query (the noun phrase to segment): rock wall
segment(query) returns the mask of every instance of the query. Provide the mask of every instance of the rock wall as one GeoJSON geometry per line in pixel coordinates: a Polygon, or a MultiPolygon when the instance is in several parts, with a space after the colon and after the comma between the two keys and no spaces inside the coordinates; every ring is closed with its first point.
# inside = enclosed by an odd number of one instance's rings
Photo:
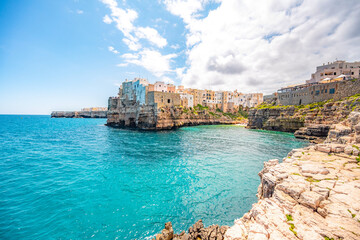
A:
{"type": "Polygon", "coordinates": [[[51,113],[51,117],[54,118],[107,118],[107,111],[55,111],[51,113]]]}
{"type": "Polygon", "coordinates": [[[309,240],[326,239],[346,239],[353,240],[360,239],[360,176],[360,112],[352,112],[347,119],[337,124],[332,125],[325,143],[291,151],[281,164],[277,158],[264,163],[264,168],[259,174],[261,182],[258,188],[258,202],[254,204],[249,212],[245,213],[243,217],[234,221],[234,225],[229,228],[214,225],[204,229],[202,222],[198,222],[185,233],[174,234],[171,225],[167,223],[164,230],[156,236],[156,240],[168,240],[172,239],[181,240],[215,239],[228,240],[273,240],[286,239],[290,240],[297,239],[309,240]]]}
{"type": "Polygon", "coordinates": [[[302,115],[296,114],[297,110],[293,106],[288,108],[274,108],[252,109],[249,112],[249,119],[248,128],[253,129],[261,129],[279,131],[290,132],[294,132],[300,128],[304,126],[304,120],[302,115]]]}
{"type": "Polygon", "coordinates": [[[306,106],[278,106],[256,109],[251,109],[249,113],[249,119],[248,128],[255,129],[260,129],[281,131],[290,132],[295,132],[295,137],[302,138],[318,143],[324,140],[327,136],[331,125],[339,122],[345,119],[351,111],[360,109],[360,97],[351,97],[346,99],[338,101],[330,101],[326,103],[311,104],[306,106]]]}
{"type": "Polygon", "coordinates": [[[244,123],[246,122],[231,119],[230,117],[222,116],[216,116],[212,115],[206,110],[200,111],[196,111],[185,110],[181,107],[165,107],[158,109],[154,106],[148,105],[143,105],[139,106],[135,105],[131,107],[122,107],[108,112],[108,118],[107,125],[112,127],[127,128],[131,128],[145,130],[162,130],[175,129],[184,126],[209,125],[220,124],[235,124],[244,123]]]}
{"type": "Polygon", "coordinates": [[[258,202],[253,205],[251,210],[240,219],[236,220],[234,225],[225,233],[225,239],[231,240],[250,239],[355,239],[360,239],[360,194],[360,158],[359,154],[360,138],[360,112],[352,112],[347,119],[340,124],[333,125],[324,144],[320,144],[301,149],[294,149],[281,163],[276,159],[264,163],[264,168],[259,174],[261,181],[258,191],[258,202]]]}

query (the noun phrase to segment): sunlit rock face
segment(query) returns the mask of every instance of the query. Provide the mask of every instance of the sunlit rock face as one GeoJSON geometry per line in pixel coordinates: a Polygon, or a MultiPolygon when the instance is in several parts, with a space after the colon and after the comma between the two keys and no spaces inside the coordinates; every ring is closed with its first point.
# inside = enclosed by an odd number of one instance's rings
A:
{"type": "Polygon", "coordinates": [[[347,119],[337,124],[331,125],[329,133],[325,143],[291,151],[281,164],[276,159],[264,163],[264,168],[259,174],[261,181],[258,191],[258,202],[253,205],[252,209],[241,218],[235,221],[233,226],[226,233],[224,238],[229,240],[242,239],[355,239],[359,239],[360,233],[360,203],[356,200],[360,199],[360,159],[359,155],[360,139],[360,112],[351,112],[347,119]]]}
{"type": "MultiPolygon", "coordinates": [[[[342,121],[348,117],[351,112],[360,108],[360,97],[355,96],[340,101],[323,103],[316,103],[312,105],[300,106],[277,106],[250,110],[248,127],[252,129],[261,129],[290,132],[294,132],[295,137],[308,140],[315,143],[322,143],[327,137],[331,126],[342,121]]],[[[342,129],[340,132],[336,133],[332,131],[331,139],[335,135],[333,134],[347,135],[348,133],[346,129],[342,129]]]]}
{"type": "Polygon", "coordinates": [[[212,115],[206,110],[199,112],[185,110],[181,107],[168,107],[158,108],[151,106],[135,106],[128,107],[122,107],[108,112],[108,116],[107,125],[112,127],[140,129],[145,130],[160,130],[173,129],[185,126],[207,125],[222,124],[235,124],[246,123],[246,120],[240,121],[231,119],[230,117],[222,116],[216,116],[212,115]]]}

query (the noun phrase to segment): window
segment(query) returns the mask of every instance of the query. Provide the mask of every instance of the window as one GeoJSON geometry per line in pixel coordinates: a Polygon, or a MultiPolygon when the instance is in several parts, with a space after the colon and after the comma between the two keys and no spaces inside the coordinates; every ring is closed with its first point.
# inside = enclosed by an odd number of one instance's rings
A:
{"type": "Polygon", "coordinates": [[[312,96],[314,92],[312,90],[311,94],[312,96]]]}
{"type": "Polygon", "coordinates": [[[351,75],[354,75],[354,72],[351,72],[351,75]]]}
{"type": "Polygon", "coordinates": [[[325,89],[325,93],[327,93],[327,89],[325,89]]]}
{"type": "Polygon", "coordinates": [[[170,101],[172,100],[168,99],[168,103],[172,102],[170,101]]]}
{"type": "Polygon", "coordinates": [[[331,88],[329,91],[330,94],[334,94],[335,92],[335,88],[331,88]]]}
{"type": "Polygon", "coordinates": [[[320,93],[319,89],[318,91],[317,89],[315,92],[315,95],[319,95],[320,93]]]}
{"type": "Polygon", "coordinates": [[[336,75],[336,72],[334,72],[334,75],[336,75]]]}

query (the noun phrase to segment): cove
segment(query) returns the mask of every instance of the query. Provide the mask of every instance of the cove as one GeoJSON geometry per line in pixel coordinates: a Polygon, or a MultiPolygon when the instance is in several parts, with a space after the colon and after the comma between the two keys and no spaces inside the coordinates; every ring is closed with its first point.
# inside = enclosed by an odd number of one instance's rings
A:
{"type": "Polygon", "coordinates": [[[305,147],[308,143],[294,138],[293,134],[258,130],[249,130],[242,127],[230,125],[186,127],[173,131],[143,132],[111,128],[104,126],[106,119],[52,119],[48,116],[10,116],[0,115],[0,227],[0,239],[9,239],[142,239],[152,236],[163,228],[165,222],[171,221],[176,232],[186,229],[201,218],[206,226],[211,224],[232,225],[234,220],[241,217],[257,201],[256,194],[259,183],[258,172],[262,169],[264,161],[275,158],[282,159],[291,149],[305,147]]]}

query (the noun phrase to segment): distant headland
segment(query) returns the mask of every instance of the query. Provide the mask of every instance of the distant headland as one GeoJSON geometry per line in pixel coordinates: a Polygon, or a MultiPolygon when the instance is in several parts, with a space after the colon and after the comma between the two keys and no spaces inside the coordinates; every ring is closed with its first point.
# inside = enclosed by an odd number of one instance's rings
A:
{"type": "Polygon", "coordinates": [[[91,108],[84,108],[79,111],[54,111],[51,113],[51,117],[54,118],[107,118],[107,113],[108,109],[105,107],[93,107],[91,108]]]}

